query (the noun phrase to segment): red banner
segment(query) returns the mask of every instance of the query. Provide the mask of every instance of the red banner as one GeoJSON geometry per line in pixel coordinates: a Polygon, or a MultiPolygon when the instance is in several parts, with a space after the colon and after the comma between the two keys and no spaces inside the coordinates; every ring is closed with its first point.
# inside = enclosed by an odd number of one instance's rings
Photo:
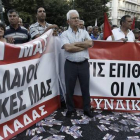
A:
{"type": "MultiPolygon", "coordinates": [[[[5,43],[0,42],[0,71],[1,75],[0,80],[0,140],[5,139],[9,139],[21,132],[52,113],[60,107],[59,87],[58,80],[58,76],[56,71],[57,63],[56,53],[55,49],[54,38],[52,35],[52,31],[51,30],[38,38],[27,43],[23,44],[19,44],[17,45],[5,43]]],[[[59,42],[57,45],[61,45],[59,42]]]]}
{"type": "MultiPolygon", "coordinates": [[[[134,112],[139,112],[140,110],[140,94],[139,96],[140,88],[140,84],[139,80],[140,76],[140,43],[128,42],[127,43],[121,42],[94,41],[94,45],[93,47],[89,49],[90,58],[89,62],[90,66],[90,90],[91,104],[94,109],[111,110],[115,111],[134,112]]],[[[79,82],[77,82],[74,99],[75,103],[78,108],[82,108],[82,100],[80,87],[79,82]]]]}

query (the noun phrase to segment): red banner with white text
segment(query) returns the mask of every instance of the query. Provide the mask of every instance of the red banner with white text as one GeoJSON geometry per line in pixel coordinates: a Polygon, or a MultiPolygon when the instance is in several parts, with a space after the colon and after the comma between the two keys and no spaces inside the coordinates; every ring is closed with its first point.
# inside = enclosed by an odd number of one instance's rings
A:
{"type": "Polygon", "coordinates": [[[56,59],[55,50],[54,37],[52,37],[52,31],[50,30],[38,38],[27,43],[23,44],[17,44],[17,45],[5,43],[0,42],[0,75],[1,73],[0,80],[0,140],[5,139],[10,139],[15,135],[21,132],[42,119],[52,113],[60,107],[59,87],[58,80],[58,76],[56,70],[56,59]]]}
{"type": "MultiPolygon", "coordinates": [[[[52,32],[51,30],[38,38],[27,43],[23,44],[16,45],[0,42],[0,113],[0,140],[5,139],[10,139],[15,135],[21,132],[50,114],[57,109],[60,105],[59,94],[59,84],[60,84],[65,97],[64,67],[65,59],[64,55],[64,51],[61,47],[61,41],[59,37],[52,37],[52,32]],[[58,79],[61,83],[58,84],[58,79]]],[[[94,47],[90,48],[89,51],[90,57],[89,61],[90,67],[90,88],[91,104],[93,108],[98,109],[119,111],[136,112],[140,111],[140,97],[139,93],[140,88],[140,84],[139,80],[140,76],[140,43],[136,43],[128,42],[126,43],[120,42],[94,41],[94,47]]],[[[74,99],[76,107],[82,108],[82,99],[80,87],[78,80],[77,82],[74,99]]]]}
{"type": "MultiPolygon", "coordinates": [[[[94,45],[93,47],[89,49],[90,59],[89,58],[90,70],[90,90],[91,104],[93,108],[97,109],[110,110],[119,111],[136,112],[140,111],[140,80],[139,82],[140,76],[140,43],[129,42],[125,43],[121,42],[94,41],[94,45]]],[[[78,80],[76,86],[74,99],[77,107],[82,108],[82,100],[80,86],[78,80]]]]}

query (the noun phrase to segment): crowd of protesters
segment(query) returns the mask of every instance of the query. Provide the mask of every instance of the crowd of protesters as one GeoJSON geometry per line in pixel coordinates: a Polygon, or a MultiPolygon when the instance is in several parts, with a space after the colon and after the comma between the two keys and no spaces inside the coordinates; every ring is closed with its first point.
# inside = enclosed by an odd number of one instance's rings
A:
{"type": "MultiPolygon", "coordinates": [[[[44,8],[42,7],[41,7],[37,9],[36,18],[37,18],[37,22],[31,25],[30,25],[27,23],[23,24],[23,20],[19,17],[19,15],[17,11],[13,9],[8,11],[7,15],[9,23],[9,26],[5,27],[1,22],[0,29],[0,33],[2,34],[0,38],[0,41],[17,44],[27,42],[38,37],[50,29],[53,29],[54,31],[53,35],[56,36],[60,36],[62,33],[64,31],[68,28],[66,27],[58,27],[57,25],[53,24],[49,24],[49,23],[45,21],[46,17],[46,12],[44,8]]],[[[119,27],[116,25],[112,25],[111,21],[110,24],[112,31],[113,35],[107,38],[108,41],[116,40],[117,41],[140,41],[140,30],[137,28],[131,30],[132,20],[130,16],[128,15],[126,15],[122,17],[120,21],[120,27],[119,27]]],[[[100,28],[97,26],[89,26],[85,27],[85,22],[82,20],[78,19],[79,25],[79,29],[81,29],[86,30],[89,34],[92,40],[104,40],[103,37],[103,31],[104,25],[102,24],[100,28]]]]}
{"type": "MultiPolygon", "coordinates": [[[[46,22],[46,13],[45,8],[41,7],[37,9],[36,17],[37,19],[36,23],[32,24],[33,25],[25,24],[23,27],[23,22],[16,10],[9,10],[7,14],[9,22],[9,26],[5,27],[1,22],[0,25],[0,41],[14,44],[18,44],[25,43],[40,36],[44,33],[50,29],[53,29],[53,36],[59,36],[62,41],[62,47],[65,51],[65,59],[66,57],[65,66],[65,73],[66,95],[66,100],[67,110],[66,117],[70,117],[75,111],[73,99],[74,88],[76,83],[77,77],[79,80],[83,98],[83,104],[84,114],[90,117],[94,117],[90,111],[90,104],[89,81],[89,67],[88,58],[89,60],[88,48],[94,45],[94,40],[103,40],[103,32],[104,25],[102,25],[101,29],[97,26],[91,26],[85,27],[85,22],[79,19],[79,13],[75,10],[70,10],[67,14],[67,22],[69,26],[68,29],[63,27],[58,27],[57,25],[46,22]]],[[[126,15],[121,18],[120,23],[120,27],[110,24],[112,30],[112,34],[106,39],[109,41],[121,41],[125,42],[130,41],[139,41],[140,37],[140,30],[137,28],[131,31],[132,20],[129,15],[126,15]]]]}

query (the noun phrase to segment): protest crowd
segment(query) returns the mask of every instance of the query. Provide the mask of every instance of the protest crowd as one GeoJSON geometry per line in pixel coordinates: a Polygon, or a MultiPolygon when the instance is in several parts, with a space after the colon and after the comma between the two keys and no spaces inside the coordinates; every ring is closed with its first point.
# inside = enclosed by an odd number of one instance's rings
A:
{"type": "MultiPolygon", "coordinates": [[[[9,23],[9,26],[6,26],[2,23],[0,23],[0,41],[5,43],[16,44],[21,44],[26,43],[39,37],[51,29],[53,30],[53,36],[58,37],[61,41],[62,46],[60,48],[64,50],[65,56],[65,60],[64,71],[65,77],[66,95],[65,99],[60,91],[61,101],[61,107],[67,108],[67,110],[64,117],[71,118],[76,112],[81,115],[81,112],[78,112],[75,108],[73,98],[74,91],[77,79],[79,79],[79,82],[81,89],[83,100],[83,113],[89,120],[94,117],[93,112],[91,108],[90,101],[90,94],[89,85],[90,85],[89,81],[90,77],[89,64],[88,60],[89,58],[89,54],[88,49],[94,46],[94,41],[101,41],[105,40],[109,42],[113,41],[124,42],[124,43],[129,42],[136,42],[140,41],[140,31],[137,27],[132,29],[132,18],[128,15],[124,15],[120,20],[120,26],[114,25],[110,22],[107,21],[107,24],[104,22],[100,27],[91,25],[85,27],[85,23],[84,19],[80,19],[79,13],[75,10],[71,10],[67,12],[66,19],[69,27],[59,27],[52,23],[48,23],[46,20],[46,13],[45,8],[39,7],[36,12],[36,16],[37,20],[36,23],[30,24],[32,25],[27,24],[23,24],[23,19],[21,19],[17,11],[14,9],[9,10],[7,14],[8,19],[9,23]]],[[[61,127],[61,132],[64,132],[69,129],[70,128],[61,127]]],[[[81,128],[75,126],[71,128],[77,131],[81,128]]],[[[105,131],[102,129],[108,129],[102,126],[98,126],[100,130],[105,131]]],[[[40,133],[46,130],[39,130],[39,129],[35,131],[38,133],[40,133]]],[[[72,121],[73,125],[78,124],[75,120],[72,121]]],[[[55,129],[50,131],[53,133],[57,133],[55,129]]],[[[41,126],[40,121],[36,125],[41,126]]],[[[31,133],[28,129],[27,135],[31,133]]],[[[61,122],[56,122],[56,124],[61,124],[61,122]]],[[[115,138],[110,135],[110,138],[115,138]]],[[[105,137],[109,137],[107,134],[105,137]]],[[[63,137],[59,138],[63,140],[63,137]]],[[[112,130],[113,128],[115,126],[112,126],[112,130]]],[[[100,112],[95,112],[98,113],[100,112]]],[[[82,122],[85,123],[87,122],[82,122]]],[[[52,125],[54,124],[49,124],[52,125]]],[[[80,131],[79,134],[80,136],[80,131]]]]}
{"type": "MultiPolygon", "coordinates": [[[[54,31],[54,36],[61,36],[62,33],[66,30],[67,30],[67,27],[61,27],[63,26],[58,27],[57,25],[48,23],[45,21],[46,17],[45,9],[42,7],[41,7],[37,9],[36,18],[37,16],[37,22],[31,25],[30,25],[27,23],[23,24],[23,20],[19,17],[18,11],[17,11],[13,9],[9,10],[7,14],[8,20],[10,25],[5,27],[5,26],[2,22],[1,25],[1,30],[3,30],[2,37],[1,41],[9,43],[18,44],[24,43],[29,41],[38,37],[49,30],[49,29],[53,29],[54,31]],[[25,37],[20,37],[23,35],[25,37]],[[2,38],[4,37],[5,39],[2,38]]],[[[140,36],[139,32],[140,32],[138,28],[131,28],[132,24],[132,19],[129,15],[125,15],[121,18],[120,22],[120,26],[114,25],[113,26],[111,22],[109,22],[111,30],[112,30],[113,39],[119,41],[123,40],[123,42],[125,38],[129,38],[130,35],[131,41],[138,41],[140,40],[140,36]],[[118,36],[119,32],[121,32],[120,35],[122,32],[122,36],[118,37],[116,37],[116,35],[118,36]],[[125,36],[123,36],[124,33],[125,36]],[[135,38],[135,39],[133,38],[134,36],[135,38]]],[[[103,38],[104,26],[104,24],[102,24],[99,28],[97,25],[95,26],[90,25],[90,26],[85,27],[85,22],[84,20],[80,20],[80,15],[78,19],[75,19],[78,24],[78,28],[87,31],[89,35],[92,40],[110,40],[112,39],[111,35],[109,38],[103,38]]]]}

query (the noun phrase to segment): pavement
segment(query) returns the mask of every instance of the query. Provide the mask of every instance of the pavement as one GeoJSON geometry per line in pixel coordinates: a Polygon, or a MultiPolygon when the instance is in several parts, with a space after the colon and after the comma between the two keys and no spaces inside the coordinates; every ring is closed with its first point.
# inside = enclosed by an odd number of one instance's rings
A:
{"type": "Polygon", "coordinates": [[[93,113],[94,117],[90,119],[86,116],[83,115],[83,111],[79,109],[77,109],[75,114],[70,118],[66,118],[65,116],[66,112],[66,109],[59,109],[46,118],[19,134],[13,138],[11,139],[18,140],[48,140],[99,140],[140,140],[140,113],[129,113],[115,112],[109,111],[93,110],[93,113]]]}

